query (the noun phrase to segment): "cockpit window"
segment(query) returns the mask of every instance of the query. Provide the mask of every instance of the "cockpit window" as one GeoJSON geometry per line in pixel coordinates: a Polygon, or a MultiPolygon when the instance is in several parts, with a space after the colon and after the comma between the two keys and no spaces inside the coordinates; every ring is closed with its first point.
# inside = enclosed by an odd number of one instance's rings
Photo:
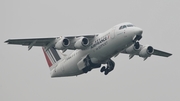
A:
{"type": "Polygon", "coordinates": [[[128,27],[132,27],[134,26],[130,24],[128,25],[126,26],[128,27]]]}
{"type": "Polygon", "coordinates": [[[123,29],[123,26],[120,26],[119,30],[123,29]]]}
{"type": "Polygon", "coordinates": [[[123,29],[127,27],[134,27],[134,25],[130,24],[126,25],[124,25],[120,26],[119,30],[123,29]]]}
{"type": "Polygon", "coordinates": [[[126,25],[123,25],[123,28],[126,28],[126,25]]]}
{"type": "Polygon", "coordinates": [[[126,25],[121,25],[123,26],[120,26],[119,30],[126,28],[126,25]]]}

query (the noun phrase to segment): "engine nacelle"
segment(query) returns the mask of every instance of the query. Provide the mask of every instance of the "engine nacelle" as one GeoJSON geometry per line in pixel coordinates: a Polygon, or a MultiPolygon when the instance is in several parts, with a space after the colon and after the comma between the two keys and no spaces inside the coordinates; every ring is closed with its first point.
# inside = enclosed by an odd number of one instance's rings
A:
{"type": "Polygon", "coordinates": [[[136,42],[136,43],[127,48],[126,51],[127,53],[132,54],[136,53],[140,48],[140,46],[139,42],[136,42]]]}
{"type": "Polygon", "coordinates": [[[74,47],[78,49],[83,49],[87,47],[88,45],[89,47],[89,39],[84,37],[81,37],[75,42],[74,47]]]}
{"type": "Polygon", "coordinates": [[[65,38],[60,39],[55,45],[55,48],[59,50],[63,50],[67,48],[65,47],[67,47],[71,44],[70,43],[69,39],[65,38]]]}
{"type": "Polygon", "coordinates": [[[147,58],[145,57],[149,57],[153,54],[154,50],[152,46],[147,46],[143,48],[142,48],[140,52],[139,51],[139,56],[142,57],[147,58]]]}

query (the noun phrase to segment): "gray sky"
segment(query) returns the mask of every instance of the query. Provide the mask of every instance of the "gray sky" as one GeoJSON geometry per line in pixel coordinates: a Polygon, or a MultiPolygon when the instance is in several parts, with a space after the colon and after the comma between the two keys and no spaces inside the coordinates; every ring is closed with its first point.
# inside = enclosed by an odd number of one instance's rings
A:
{"type": "Polygon", "coordinates": [[[76,101],[80,101],[84,100],[89,101],[97,100],[108,101],[154,101],[180,101],[180,67],[179,63],[180,58],[179,37],[180,32],[179,28],[180,19],[179,8],[180,1],[176,0],[135,0],[137,1],[119,0],[116,1],[112,0],[107,1],[101,0],[90,0],[92,1],[78,0],[71,1],[65,0],[0,0],[0,30],[1,50],[0,55],[1,59],[0,66],[0,101],[76,101]],[[115,70],[107,76],[99,72],[99,69],[94,70],[86,74],[81,75],[77,77],[55,78],[50,78],[50,73],[41,48],[33,47],[32,51],[27,51],[27,47],[8,45],[4,44],[4,41],[10,38],[48,37],[55,36],[75,35],[84,34],[92,34],[105,31],[117,24],[123,22],[130,22],[143,29],[143,38],[139,43],[146,45],[146,44],[151,45],[155,48],[174,53],[170,58],[165,58],[153,56],[145,61],[141,58],[135,57],[131,60],[128,59],[128,55],[121,54],[116,58],[112,58],[116,63],[115,70]]]}

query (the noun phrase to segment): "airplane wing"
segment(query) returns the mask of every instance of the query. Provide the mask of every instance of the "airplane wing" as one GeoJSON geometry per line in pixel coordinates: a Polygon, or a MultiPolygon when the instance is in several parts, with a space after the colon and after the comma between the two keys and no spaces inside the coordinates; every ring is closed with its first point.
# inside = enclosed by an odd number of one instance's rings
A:
{"type": "Polygon", "coordinates": [[[10,39],[6,41],[5,42],[9,44],[19,45],[28,46],[28,50],[29,50],[34,46],[48,46],[48,44],[49,44],[54,41],[55,41],[55,39],[59,38],[57,37],[55,38],[37,38],[23,39],[10,39]]]}
{"type": "Polygon", "coordinates": [[[165,52],[155,49],[154,50],[153,55],[155,55],[164,57],[168,57],[172,55],[173,54],[165,52]]]}
{"type": "Polygon", "coordinates": [[[56,39],[57,38],[31,38],[29,39],[10,39],[6,41],[5,42],[9,44],[14,44],[19,45],[28,46],[34,42],[33,46],[42,46],[46,45],[50,42],[56,39]]]}
{"type": "MultiPolygon", "coordinates": [[[[151,54],[153,55],[165,57],[168,57],[172,55],[171,53],[166,52],[155,49],[154,48],[154,52],[151,54]]],[[[124,49],[121,53],[128,54],[139,55],[139,52],[134,53],[136,54],[126,52],[124,49]]],[[[116,57],[119,53],[114,56],[116,57]]]]}
{"type": "MultiPolygon", "coordinates": [[[[34,46],[42,46],[47,48],[47,49],[54,46],[62,37],[54,37],[50,38],[36,38],[20,39],[9,39],[6,41],[5,42],[5,43],[10,44],[19,45],[28,46],[28,50],[29,50],[34,46]]],[[[75,50],[76,48],[74,47],[74,43],[77,41],[74,39],[81,37],[85,37],[89,39],[90,41],[90,42],[94,39],[95,35],[81,35],[77,36],[70,36],[64,37],[62,38],[66,38],[70,40],[71,45],[66,48],[68,49],[75,50]]]]}
{"type": "MultiPolygon", "coordinates": [[[[136,55],[140,56],[141,57],[145,59],[143,60],[145,60],[152,55],[154,55],[164,57],[168,57],[172,55],[171,53],[166,52],[159,50],[155,49],[151,46],[145,45],[147,46],[140,45],[139,42],[136,43],[127,48],[122,51],[121,52],[121,53],[128,54],[129,54],[129,59],[130,59],[136,55]]],[[[115,58],[117,55],[119,54],[115,55],[115,58]]]]}

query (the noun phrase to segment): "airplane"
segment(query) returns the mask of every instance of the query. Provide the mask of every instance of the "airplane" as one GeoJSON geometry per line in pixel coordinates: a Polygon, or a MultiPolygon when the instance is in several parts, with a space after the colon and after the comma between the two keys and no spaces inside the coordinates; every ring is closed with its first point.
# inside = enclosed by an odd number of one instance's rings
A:
{"type": "Polygon", "coordinates": [[[67,36],[56,37],[46,38],[40,38],[18,39],[10,39],[6,41],[4,43],[27,46],[29,51],[33,46],[37,46],[42,47],[46,60],[50,70],[51,78],[56,77],[62,77],[75,76],[90,72],[93,69],[100,68],[100,72],[104,73],[106,75],[113,70],[115,66],[115,62],[110,58],[115,57],[116,57],[121,53],[125,54],[129,54],[129,59],[133,58],[134,56],[138,56],[143,58],[145,60],[152,55],[160,56],[164,57],[168,57],[172,55],[171,53],[166,52],[155,49],[151,46],[147,45],[141,45],[139,41],[142,37],[143,30],[141,28],[134,26],[132,23],[126,22],[114,26],[108,30],[102,33],[95,34],[89,35],[67,36]],[[67,55],[65,50],[72,50],[73,52],[67,55]]]}

